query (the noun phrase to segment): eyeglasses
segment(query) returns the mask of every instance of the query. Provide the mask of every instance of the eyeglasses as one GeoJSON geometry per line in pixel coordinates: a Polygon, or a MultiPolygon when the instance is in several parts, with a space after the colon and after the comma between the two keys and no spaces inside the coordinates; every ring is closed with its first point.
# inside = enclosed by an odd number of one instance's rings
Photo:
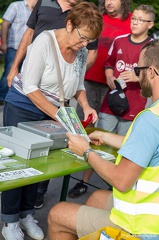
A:
{"type": "Polygon", "coordinates": [[[76,28],[80,38],[78,38],[82,41],[84,41],[88,43],[91,42],[95,41],[97,39],[92,40],[82,35],[79,30],[77,26],[76,27],[76,28]]]}
{"type": "Polygon", "coordinates": [[[148,22],[153,22],[150,20],[146,20],[138,18],[140,19],[138,19],[134,17],[131,18],[131,22],[133,22],[133,24],[136,20],[137,23],[142,25],[143,23],[148,22]]]}
{"type": "MultiPolygon", "coordinates": [[[[134,67],[134,71],[136,76],[139,77],[141,69],[142,70],[147,69],[151,66],[144,66],[142,67],[134,67]]],[[[154,72],[157,73],[155,74],[159,76],[159,74],[155,68],[154,67],[154,72]]]]}

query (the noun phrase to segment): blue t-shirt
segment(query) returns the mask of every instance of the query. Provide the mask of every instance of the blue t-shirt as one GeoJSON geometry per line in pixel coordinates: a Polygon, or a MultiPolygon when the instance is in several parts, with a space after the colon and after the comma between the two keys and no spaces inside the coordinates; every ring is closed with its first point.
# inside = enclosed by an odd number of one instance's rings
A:
{"type": "MultiPolygon", "coordinates": [[[[139,115],[135,122],[133,126],[132,131],[124,145],[121,148],[118,152],[119,154],[140,166],[144,168],[148,167],[159,166],[159,116],[158,116],[154,114],[150,111],[146,111],[139,115]]],[[[153,105],[156,104],[155,102],[153,105]]]]}
{"type": "MultiPolygon", "coordinates": [[[[159,117],[148,110],[139,115],[133,125],[131,134],[129,136],[127,140],[118,152],[120,154],[124,157],[128,159],[138,165],[144,168],[148,167],[159,166],[159,117]]],[[[155,240],[159,239],[159,235],[147,234],[140,234],[135,236],[139,237],[143,240],[155,240]]],[[[152,106],[156,104],[155,102],[152,106]]]]}

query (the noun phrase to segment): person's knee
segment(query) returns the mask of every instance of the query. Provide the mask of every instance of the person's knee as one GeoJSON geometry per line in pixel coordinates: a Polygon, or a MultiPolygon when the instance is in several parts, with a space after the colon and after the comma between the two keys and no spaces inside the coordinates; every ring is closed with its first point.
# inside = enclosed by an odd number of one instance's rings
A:
{"type": "Polygon", "coordinates": [[[60,219],[60,214],[58,214],[62,211],[60,210],[64,208],[62,207],[66,208],[62,205],[66,204],[63,202],[59,202],[59,203],[52,207],[49,212],[48,217],[48,225],[51,226],[55,225],[56,222],[57,224],[59,217],[60,219]]]}
{"type": "Polygon", "coordinates": [[[76,223],[77,213],[81,205],[73,203],[67,202],[61,202],[52,207],[48,215],[48,230],[49,234],[56,234],[62,232],[64,232],[70,234],[76,234],[76,223]]]}
{"type": "MultiPolygon", "coordinates": [[[[77,211],[79,207],[80,205],[72,203],[66,202],[59,202],[59,203],[52,207],[49,212],[48,217],[48,224],[50,225],[54,224],[55,226],[55,224],[60,225],[62,223],[63,219],[69,218],[69,213],[74,212],[72,211],[77,211]],[[77,207],[77,210],[76,209],[77,207]]],[[[65,220],[64,221],[65,223],[65,220]]]]}

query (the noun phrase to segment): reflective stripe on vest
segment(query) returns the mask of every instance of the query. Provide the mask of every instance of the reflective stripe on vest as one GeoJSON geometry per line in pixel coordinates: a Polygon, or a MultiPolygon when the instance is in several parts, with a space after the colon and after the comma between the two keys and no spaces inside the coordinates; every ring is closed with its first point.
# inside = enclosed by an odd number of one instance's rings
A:
{"type": "Polygon", "coordinates": [[[114,198],[114,206],[119,210],[124,211],[122,212],[126,213],[136,216],[134,215],[143,214],[150,214],[159,215],[159,212],[158,203],[146,203],[142,204],[144,203],[138,204],[129,203],[125,201],[124,201],[114,198]]]}
{"type": "MultiPolygon", "coordinates": [[[[114,188],[113,189],[114,202],[114,206],[111,212],[111,216],[110,217],[111,221],[123,228],[127,231],[133,234],[159,234],[159,166],[155,167],[148,167],[144,169],[138,180],[132,188],[132,189],[124,193],[120,192],[114,188]]],[[[133,125],[136,119],[142,112],[146,111],[150,111],[154,114],[159,116],[159,102],[156,105],[148,109],[146,109],[137,115],[129,129],[124,140],[123,144],[125,143],[130,134],[132,130],[133,125]]],[[[115,165],[116,164],[117,166],[123,156],[118,155],[115,165]]]]}

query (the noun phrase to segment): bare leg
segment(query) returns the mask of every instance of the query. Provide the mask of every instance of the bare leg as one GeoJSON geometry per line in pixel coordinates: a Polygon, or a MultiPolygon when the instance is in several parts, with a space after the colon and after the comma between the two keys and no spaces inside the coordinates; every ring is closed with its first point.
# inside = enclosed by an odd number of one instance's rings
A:
{"type": "MultiPolygon", "coordinates": [[[[76,240],[78,239],[76,229],[76,223],[77,213],[81,205],[73,203],[64,202],[60,202],[51,209],[48,216],[48,232],[49,240],[76,240]]],[[[112,209],[111,198],[109,198],[111,191],[101,190],[97,190],[92,194],[88,200],[87,199],[86,205],[89,206],[102,209],[106,209],[106,205],[108,202],[108,207],[107,211],[108,210],[112,209]]]]}
{"type": "Polygon", "coordinates": [[[112,201],[112,199],[109,199],[110,194],[112,194],[112,191],[102,190],[95,190],[97,191],[93,192],[84,205],[89,206],[101,209],[110,210],[110,207],[109,207],[112,201]],[[108,207],[107,209],[107,205],[108,203],[108,207]]]}
{"type": "Polygon", "coordinates": [[[76,231],[76,220],[78,209],[79,209],[81,205],[77,204],[64,202],[60,202],[51,209],[48,216],[48,232],[49,240],[76,240],[78,239],[76,231]]]}
{"type": "Polygon", "coordinates": [[[88,183],[93,173],[93,170],[91,169],[87,169],[89,170],[85,170],[83,174],[83,181],[87,183],[88,183]]]}

